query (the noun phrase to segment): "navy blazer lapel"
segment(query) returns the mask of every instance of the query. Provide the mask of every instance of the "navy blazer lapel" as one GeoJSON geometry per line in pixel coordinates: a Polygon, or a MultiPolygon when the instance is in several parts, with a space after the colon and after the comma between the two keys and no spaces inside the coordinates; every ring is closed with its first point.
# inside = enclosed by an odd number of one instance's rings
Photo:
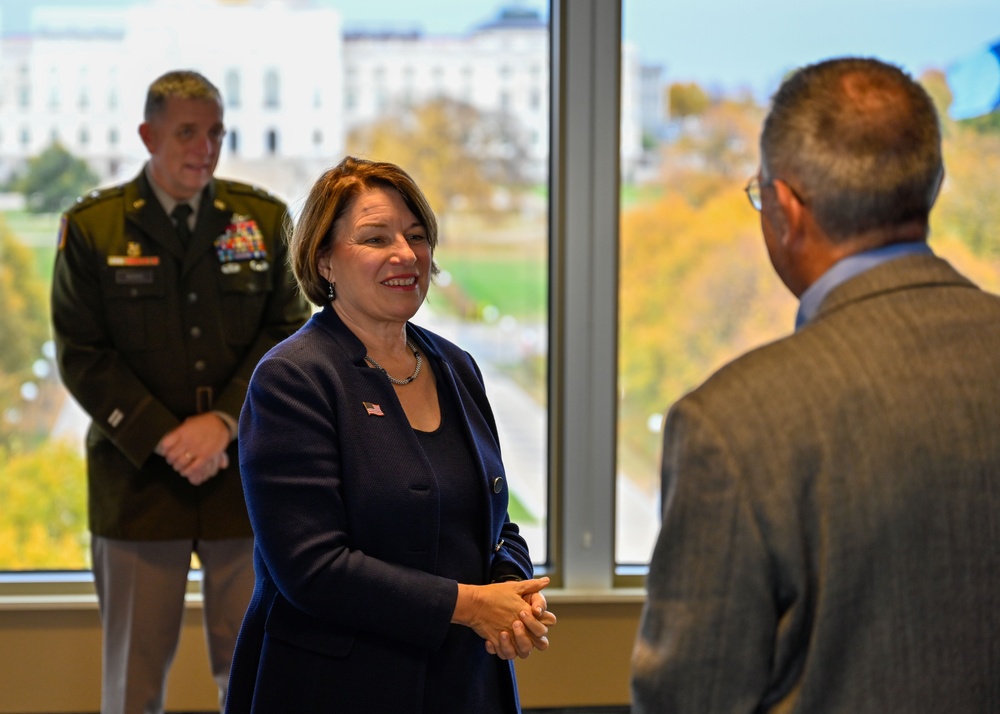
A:
{"type": "MultiPolygon", "coordinates": [[[[498,457],[491,468],[487,465],[484,447],[492,443],[499,458],[499,448],[494,429],[454,366],[441,353],[422,329],[408,323],[407,328],[410,335],[427,357],[440,367],[441,383],[440,388],[449,390],[460,411],[459,417],[473,456],[490,520],[486,525],[485,537],[492,549],[492,534],[499,531],[503,523],[496,523],[492,500],[494,492],[488,476],[494,472],[506,479],[506,475],[498,457]]],[[[384,412],[391,405],[392,412],[398,411],[402,419],[406,419],[394,390],[381,373],[368,367],[364,360],[365,346],[342,321],[331,304],[326,304],[322,311],[311,318],[324,332],[330,335],[358,373],[358,384],[374,385],[383,400],[379,404],[384,412]]],[[[430,473],[431,466],[411,429],[404,441],[408,448],[430,473]]]]}
{"type": "Polygon", "coordinates": [[[328,334],[342,351],[350,363],[358,369],[368,370],[367,364],[364,360],[366,349],[360,339],[344,324],[330,302],[323,306],[322,310],[311,317],[309,322],[314,322],[320,330],[328,334]]]}
{"type": "MultiPolygon", "coordinates": [[[[380,371],[370,368],[364,360],[366,350],[363,343],[342,321],[332,306],[328,302],[319,313],[313,315],[310,319],[321,331],[328,335],[342,352],[346,361],[354,371],[354,379],[344,386],[357,395],[356,402],[344,406],[350,413],[368,419],[396,418],[406,427],[410,426],[393,387],[380,371]],[[368,412],[368,404],[379,409],[381,416],[368,412]]],[[[421,473],[434,473],[430,463],[411,427],[404,428],[392,442],[383,445],[392,452],[392,457],[403,462],[421,462],[421,473]]]]}

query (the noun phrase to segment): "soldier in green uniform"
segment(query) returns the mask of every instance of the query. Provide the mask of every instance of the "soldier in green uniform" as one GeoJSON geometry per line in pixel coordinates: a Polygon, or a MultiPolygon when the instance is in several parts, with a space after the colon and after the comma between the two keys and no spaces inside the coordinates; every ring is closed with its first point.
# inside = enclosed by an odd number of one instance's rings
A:
{"type": "Polygon", "coordinates": [[[262,354],[302,325],[310,310],[297,290],[286,260],[287,207],[260,188],[213,178],[224,135],[222,99],[216,87],[196,72],[178,71],[163,75],[151,84],[139,133],[151,156],[141,173],[131,182],[83,197],[63,215],[52,288],[52,314],[62,380],[92,420],[87,437],[88,506],[94,574],[103,627],[102,714],[162,713],[166,675],[178,643],[192,552],[201,562],[205,622],[212,672],[224,704],[234,642],[253,588],[252,538],[237,465],[236,424],[251,373],[262,354]]]}

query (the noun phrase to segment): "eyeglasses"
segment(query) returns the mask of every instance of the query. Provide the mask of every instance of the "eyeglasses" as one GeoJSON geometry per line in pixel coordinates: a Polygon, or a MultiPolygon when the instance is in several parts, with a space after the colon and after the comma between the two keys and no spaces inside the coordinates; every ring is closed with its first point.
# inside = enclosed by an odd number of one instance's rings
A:
{"type": "Polygon", "coordinates": [[[761,189],[765,186],[772,185],[770,181],[764,184],[760,183],[759,175],[755,175],[749,179],[744,189],[746,194],[752,207],[759,213],[762,209],[761,189]]]}
{"type": "MultiPolygon", "coordinates": [[[[761,183],[759,175],[755,175],[749,179],[744,188],[746,194],[752,207],[759,212],[762,210],[762,199],[761,194],[762,188],[771,186],[776,179],[772,179],[766,182],[761,183]]],[[[802,206],[807,206],[807,203],[794,188],[785,181],[783,181],[793,195],[802,206]]]]}

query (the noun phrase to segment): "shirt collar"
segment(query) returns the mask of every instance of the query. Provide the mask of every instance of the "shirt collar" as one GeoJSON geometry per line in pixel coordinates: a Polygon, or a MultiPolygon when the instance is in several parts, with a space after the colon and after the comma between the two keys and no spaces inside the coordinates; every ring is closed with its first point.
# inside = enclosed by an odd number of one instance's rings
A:
{"type": "Polygon", "coordinates": [[[814,318],[822,303],[832,290],[841,284],[879,265],[904,256],[916,254],[933,254],[931,249],[925,241],[912,241],[892,244],[850,255],[838,261],[832,266],[802,294],[798,311],[796,316],[795,329],[799,329],[814,318]]]}
{"type": "MultiPolygon", "coordinates": [[[[180,202],[169,195],[156,181],[153,176],[149,163],[147,162],[144,168],[146,178],[156,198],[161,205],[168,216],[171,214],[176,205],[180,202]]],[[[202,193],[198,192],[185,202],[192,207],[192,217],[190,220],[195,224],[202,193]]]]}

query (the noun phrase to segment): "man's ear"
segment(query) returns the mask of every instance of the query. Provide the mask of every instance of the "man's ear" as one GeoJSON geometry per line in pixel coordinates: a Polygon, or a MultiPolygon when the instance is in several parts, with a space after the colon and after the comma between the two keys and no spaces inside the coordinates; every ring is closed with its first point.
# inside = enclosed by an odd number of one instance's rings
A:
{"type": "Polygon", "coordinates": [[[152,154],[154,151],[155,145],[152,128],[148,122],[144,122],[139,125],[138,130],[139,135],[148,152],[152,154]]]}
{"type": "Polygon", "coordinates": [[[936,182],[934,188],[932,197],[928,205],[932,207],[935,204],[938,197],[945,178],[945,170],[943,165],[942,165],[936,182]]]}
{"type": "Polygon", "coordinates": [[[803,237],[804,227],[804,206],[796,195],[782,179],[774,179],[773,183],[778,207],[783,216],[786,229],[781,238],[786,248],[790,247],[790,243],[797,242],[803,237]]]}

